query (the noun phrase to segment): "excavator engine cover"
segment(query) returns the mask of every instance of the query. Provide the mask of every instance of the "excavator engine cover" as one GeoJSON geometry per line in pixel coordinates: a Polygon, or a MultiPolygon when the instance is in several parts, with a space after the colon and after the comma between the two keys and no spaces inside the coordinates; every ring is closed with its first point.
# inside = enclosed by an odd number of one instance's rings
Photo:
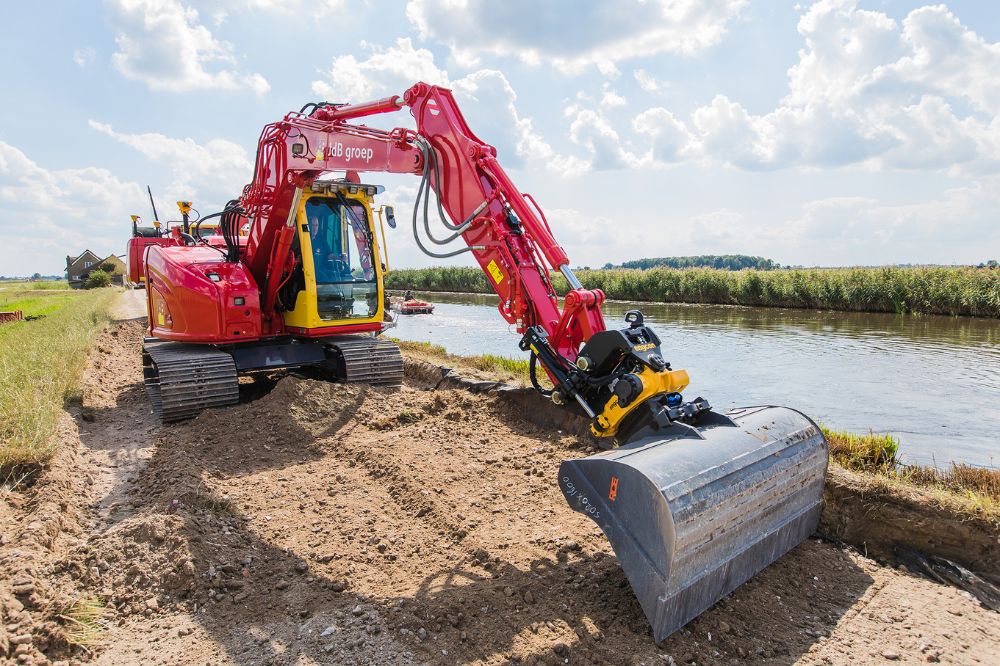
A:
{"type": "Polygon", "coordinates": [[[559,484],[571,507],[594,520],[607,536],[653,630],[657,644],[808,537],[815,530],[821,513],[828,447],[818,426],[800,412],[785,407],[750,407],[731,411],[725,416],[709,413],[694,427],[675,422],[653,434],[647,428],[621,447],[581,459],[563,461],[559,471],[559,484]]]}

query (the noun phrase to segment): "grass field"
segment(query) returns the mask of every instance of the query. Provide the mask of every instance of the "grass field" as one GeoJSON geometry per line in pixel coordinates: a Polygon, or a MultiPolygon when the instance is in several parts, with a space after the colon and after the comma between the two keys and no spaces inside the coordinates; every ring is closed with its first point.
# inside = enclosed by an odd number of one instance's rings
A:
{"type": "MultiPolygon", "coordinates": [[[[957,315],[1000,318],[1000,270],[984,268],[917,267],[913,268],[872,268],[753,270],[680,269],[656,268],[645,270],[631,269],[587,270],[576,273],[585,287],[602,289],[609,299],[668,303],[675,302],[901,313],[957,315]]],[[[396,270],[389,274],[386,285],[393,289],[493,293],[484,274],[479,268],[444,268],[396,270]]],[[[569,286],[561,275],[554,275],[553,283],[559,293],[564,294],[569,286]]]]}
{"type": "Polygon", "coordinates": [[[6,291],[37,290],[37,291],[60,290],[70,291],[69,283],[64,280],[45,280],[35,281],[19,280],[17,281],[0,281],[0,294],[6,291]]]}
{"type": "Polygon", "coordinates": [[[25,316],[40,316],[38,320],[17,322],[0,326],[0,480],[5,479],[17,466],[44,463],[55,449],[54,435],[59,414],[67,400],[76,397],[81,370],[94,334],[109,321],[109,310],[119,289],[103,289],[87,291],[22,289],[0,290],[0,309],[23,309],[25,316]]]}

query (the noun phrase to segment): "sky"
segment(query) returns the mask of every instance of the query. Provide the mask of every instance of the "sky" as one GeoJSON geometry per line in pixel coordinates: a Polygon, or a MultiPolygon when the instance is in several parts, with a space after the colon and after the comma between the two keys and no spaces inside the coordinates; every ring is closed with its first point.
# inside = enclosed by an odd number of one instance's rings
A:
{"type": "MultiPolygon", "coordinates": [[[[615,3],[568,0],[107,0],[6,3],[0,23],[0,275],[61,274],[67,255],[124,253],[133,212],[151,220],[145,186],[152,186],[162,218],[176,219],[174,200],[187,199],[206,215],[237,195],[250,177],[260,128],[310,101],[358,102],[400,93],[418,80],[451,88],[474,132],[497,149],[499,160],[521,190],[535,196],[575,266],[597,266],[641,257],[738,253],[764,256],[784,264],[829,266],[910,263],[976,263],[1000,256],[1000,13],[1000,3],[960,0],[939,4],[900,0],[785,2],[778,0],[621,0],[615,3]]],[[[396,205],[400,222],[408,221],[418,182],[410,176],[369,174],[363,180],[388,186],[381,202],[396,205]]],[[[388,236],[392,267],[437,266],[417,249],[405,223],[388,236]]],[[[371,125],[413,127],[406,111],[370,120],[371,125]]]]}

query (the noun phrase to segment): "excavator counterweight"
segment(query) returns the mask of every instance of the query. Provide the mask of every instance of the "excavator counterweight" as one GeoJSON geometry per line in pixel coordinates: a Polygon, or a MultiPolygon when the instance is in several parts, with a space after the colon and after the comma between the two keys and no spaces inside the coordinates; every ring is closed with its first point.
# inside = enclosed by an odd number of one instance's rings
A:
{"type": "Polygon", "coordinates": [[[717,414],[705,399],[684,400],[690,376],[667,361],[659,338],[637,310],[627,312],[623,329],[607,329],[601,310],[604,292],[581,285],[534,198],[518,190],[498,162],[496,149],[480,140],[468,126],[449,90],[419,82],[400,95],[360,104],[310,103],[263,128],[252,181],[216,216],[221,237],[213,243],[186,233],[176,233],[177,243],[145,248],[150,336],[145,348],[146,383],[154,409],[165,421],[187,418],[204,409],[238,401],[238,374],[315,365],[336,379],[389,387],[401,384],[404,364],[397,345],[382,338],[387,256],[380,249],[373,204],[383,187],[362,182],[358,172],[408,173],[420,177],[412,220],[414,240],[429,257],[446,258],[468,251],[499,298],[498,313],[521,334],[520,348],[529,355],[531,383],[542,397],[590,421],[592,433],[610,446],[607,452],[562,463],[558,482],[571,506],[594,520],[607,536],[659,641],[806,538],[819,520],[828,449],[819,428],[804,415],[783,407],[758,407],[717,414]],[[347,122],[405,108],[414,115],[416,129],[385,130],[347,122]],[[560,302],[552,275],[561,273],[571,288],[560,302]],[[431,232],[429,210],[439,217],[438,236],[431,232]]]}

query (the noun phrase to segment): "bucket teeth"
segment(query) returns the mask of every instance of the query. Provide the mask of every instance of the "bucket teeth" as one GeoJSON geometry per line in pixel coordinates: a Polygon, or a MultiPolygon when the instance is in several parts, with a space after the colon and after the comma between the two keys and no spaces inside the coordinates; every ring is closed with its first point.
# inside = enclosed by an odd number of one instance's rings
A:
{"type": "Polygon", "coordinates": [[[655,436],[635,440],[619,448],[582,459],[563,461],[559,471],[559,483],[571,507],[594,520],[607,536],[653,630],[654,638],[658,643],[807,538],[814,531],[820,517],[828,447],[818,427],[800,412],[780,407],[734,409],[725,419],[715,415],[710,426],[668,428],[655,436]]]}

